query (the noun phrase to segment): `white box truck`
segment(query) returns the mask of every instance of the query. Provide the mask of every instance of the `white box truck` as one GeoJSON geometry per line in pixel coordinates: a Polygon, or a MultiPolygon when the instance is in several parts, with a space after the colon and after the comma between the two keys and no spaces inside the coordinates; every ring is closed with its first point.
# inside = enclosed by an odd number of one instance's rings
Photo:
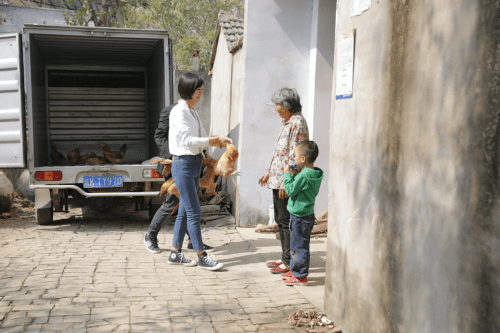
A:
{"type": "Polygon", "coordinates": [[[36,217],[39,224],[46,224],[53,221],[53,211],[61,211],[63,206],[74,203],[84,204],[99,200],[136,203],[144,207],[145,200],[149,201],[150,215],[154,213],[150,199],[158,194],[163,178],[155,172],[156,166],[140,163],[160,153],[153,138],[161,110],[173,100],[172,44],[166,31],[111,28],[25,25],[22,34],[0,34],[0,168],[28,168],[30,175],[30,187],[35,190],[35,203],[36,217]],[[126,143],[126,152],[122,164],[82,165],[55,164],[50,158],[51,144],[55,144],[58,151],[64,155],[76,148],[82,148],[82,154],[93,152],[102,157],[101,141],[106,143],[111,150],[118,150],[126,143]]]}

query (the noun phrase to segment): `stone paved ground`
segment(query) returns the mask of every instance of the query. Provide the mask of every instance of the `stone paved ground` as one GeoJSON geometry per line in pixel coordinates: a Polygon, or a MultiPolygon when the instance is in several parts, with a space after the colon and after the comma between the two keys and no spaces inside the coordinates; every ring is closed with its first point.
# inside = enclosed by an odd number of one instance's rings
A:
{"type": "MultiPolygon", "coordinates": [[[[262,257],[241,237],[235,228],[214,228],[203,232],[205,242],[217,247],[216,258],[227,265],[223,271],[211,272],[194,267],[172,266],[167,264],[168,251],[153,255],[146,251],[142,239],[149,222],[146,212],[116,208],[108,213],[76,208],[67,213],[55,213],[56,225],[38,226],[31,217],[23,219],[13,219],[0,225],[0,332],[160,332],[305,332],[304,328],[294,328],[284,321],[287,316],[299,309],[313,307],[295,288],[284,286],[279,278],[268,273],[262,257]]],[[[166,226],[160,235],[160,247],[164,248],[172,243],[172,226],[166,226]]],[[[191,259],[195,259],[194,253],[185,251],[191,259]]]]}

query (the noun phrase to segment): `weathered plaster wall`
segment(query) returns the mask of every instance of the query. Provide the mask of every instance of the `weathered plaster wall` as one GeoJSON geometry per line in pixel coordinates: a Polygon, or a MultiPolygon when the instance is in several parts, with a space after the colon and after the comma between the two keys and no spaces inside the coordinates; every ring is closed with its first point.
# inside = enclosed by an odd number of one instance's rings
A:
{"type": "MultiPolygon", "coordinates": [[[[234,53],[229,53],[227,41],[221,32],[217,48],[217,52],[212,71],[212,80],[213,90],[212,101],[211,130],[210,134],[224,135],[228,136],[233,140],[233,144],[240,150],[240,125],[243,102],[245,70],[245,56],[244,49],[240,49],[234,53]]],[[[234,177],[234,181],[230,178],[225,180],[227,192],[231,195],[231,200],[233,203],[233,213],[238,221],[239,211],[239,201],[238,190],[235,185],[239,183],[239,177],[234,177]]],[[[221,156],[224,150],[216,148],[211,148],[211,155],[215,158],[221,156]]],[[[240,168],[239,159],[236,171],[240,168]]]]}
{"type": "Polygon", "coordinates": [[[41,8],[24,7],[0,4],[0,33],[4,33],[21,32],[24,24],[66,25],[64,17],[64,13],[69,12],[64,10],[41,8]]]}
{"type": "MultiPolygon", "coordinates": [[[[219,135],[228,135],[230,130],[231,96],[231,73],[233,65],[232,55],[228,50],[227,42],[223,32],[220,33],[217,51],[212,72],[213,72],[212,77],[213,93],[211,97],[211,104],[212,114],[211,119],[210,134],[219,135]]],[[[214,157],[219,157],[215,155],[220,155],[219,148],[215,151],[211,147],[211,151],[215,153],[214,157]]]]}
{"type": "Polygon", "coordinates": [[[208,75],[208,72],[204,71],[196,71],[176,70],[174,73],[174,102],[178,102],[180,98],[179,94],[177,89],[180,77],[185,73],[190,72],[195,73],[199,75],[203,78],[204,82],[204,92],[203,96],[198,104],[194,107],[199,115],[205,130],[206,130],[207,134],[210,133],[211,119],[211,99],[212,81],[212,77],[208,75]]]}
{"type": "MultiPolygon", "coordinates": [[[[236,147],[241,151],[241,133],[240,126],[243,113],[244,92],[245,86],[245,57],[246,55],[244,47],[233,54],[233,67],[232,76],[231,99],[230,131],[229,135],[236,147]]],[[[239,190],[235,187],[235,183],[239,189],[241,177],[233,177],[233,179],[227,179],[226,183],[233,202],[233,213],[237,219],[237,223],[239,223],[240,209],[240,201],[239,190]]],[[[238,159],[237,164],[237,170],[241,170],[241,159],[238,159]]]]}
{"type": "Polygon", "coordinates": [[[325,172],[324,176],[324,180],[321,185],[319,194],[316,198],[315,207],[316,214],[328,208],[328,197],[329,157],[330,145],[329,134],[332,94],[332,81],[335,37],[334,33],[335,29],[335,24],[336,2],[329,0],[313,0],[313,16],[311,30],[311,41],[309,75],[309,96],[308,115],[307,119],[310,132],[310,139],[317,143],[319,150],[318,158],[315,163],[315,166],[320,168],[325,172]]]}
{"type": "Polygon", "coordinates": [[[270,102],[271,95],[277,90],[283,87],[296,88],[301,97],[304,114],[307,118],[310,45],[310,37],[312,18],[312,0],[252,0],[245,2],[245,31],[244,46],[246,50],[244,99],[240,127],[241,135],[240,163],[242,174],[239,187],[240,194],[239,219],[240,225],[252,225],[268,221],[268,209],[272,201],[272,193],[267,187],[261,188],[257,185],[258,179],[268,169],[272,156],[273,148],[282,125],[281,120],[275,111],[266,111],[264,104],[270,102]]]}
{"type": "Polygon", "coordinates": [[[500,65],[500,1],[470,0],[372,1],[372,8],[358,17],[350,18],[350,0],[339,0],[337,33],[353,25],[356,29],[354,83],[354,95],[352,99],[334,101],[331,124],[329,228],[325,303],[326,313],[346,332],[500,332],[500,265],[499,159],[500,119],[498,94],[500,87],[498,72],[500,65]]]}

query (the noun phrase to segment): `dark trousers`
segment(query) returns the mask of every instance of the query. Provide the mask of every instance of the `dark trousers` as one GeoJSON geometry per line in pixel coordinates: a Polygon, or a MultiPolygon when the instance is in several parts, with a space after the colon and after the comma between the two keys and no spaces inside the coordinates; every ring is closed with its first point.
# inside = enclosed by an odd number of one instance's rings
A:
{"type": "Polygon", "coordinates": [[[153,218],[147,232],[150,236],[156,238],[162,226],[165,221],[175,221],[176,216],[172,216],[172,213],[179,203],[179,199],[174,195],[167,193],[166,198],[164,202],[160,207],[153,218]]]}
{"type": "Polygon", "coordinates": [[[315,215],[313,214],[303,217],[298,217],[290,213],[290,231],[291,261],[290,268],[294,277],[301,279],[307,277],[310,263],[310,238],[313,227],[314,227],[315,215]]]}
{"type": "Polygon", "coordinates": [[[290,265],[290,214],[287,209],[288,198],[286,199],[279,199],[279,190],[273,189],[273,200],[275,219],[278,225],[279,229],[282,250],[282,254],[281,258],[282,262],[286,265],[290,265]]]}

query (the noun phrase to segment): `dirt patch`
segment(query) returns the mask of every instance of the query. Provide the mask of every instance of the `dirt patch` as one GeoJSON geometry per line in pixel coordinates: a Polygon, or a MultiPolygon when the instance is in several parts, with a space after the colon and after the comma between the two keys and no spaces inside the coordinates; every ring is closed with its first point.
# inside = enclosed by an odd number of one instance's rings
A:
{"type": "Polygon", "coordinates": [[[35,211],[33,207],[22,207],[20,208],[13,208],[10,216],[4,216],[0,217],[0,246],[5,245],[11,242],[15,241],[19,239],[26,239],[30,233],[38,229],[38,225],[36,221],[35,211]]]}

